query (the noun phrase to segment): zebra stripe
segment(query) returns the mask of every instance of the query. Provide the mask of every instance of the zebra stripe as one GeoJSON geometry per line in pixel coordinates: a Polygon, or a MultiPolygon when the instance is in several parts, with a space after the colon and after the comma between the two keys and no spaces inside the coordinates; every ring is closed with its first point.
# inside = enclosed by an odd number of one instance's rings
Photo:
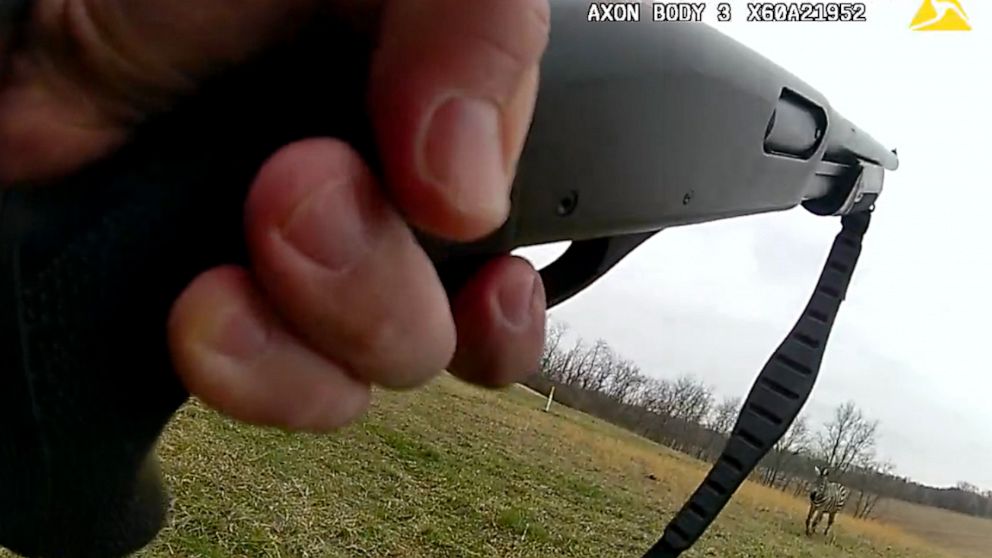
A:
{"type": "Polygon", "coordinates": [[[814,507],[818,510],[822,509],[827,512],[838,512],[845,506],[850,490],[838,483],[828,482],[823,485],[815,487],[810,494],[810,500],[814,507]]]}
{"type": "Polygon", "coordinates": [[[828,533],[834,522],[835,516],[845,505],[850,493],[849,489],[838,483],[828,481],[829,469],[816,467],[817,478],[809,493],[810,507],[806,522],[806,535],[814,531],[825,513],[828,517],[828,522],[823,534],[828,533]]]}

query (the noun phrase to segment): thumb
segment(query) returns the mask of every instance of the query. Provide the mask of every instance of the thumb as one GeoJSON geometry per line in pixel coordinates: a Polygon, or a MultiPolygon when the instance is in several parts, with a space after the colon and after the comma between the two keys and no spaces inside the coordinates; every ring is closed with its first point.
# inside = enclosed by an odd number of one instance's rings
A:
{"type": "Polygon", "coordinates": [[[202,78],[243,61],[280,38],[287,36],[322,7],[338,11],[370,6],[377,2],[301,0],[140,0],[35,0],[28,19],[23,47],[8,54],[7,73],[0,89],[0,181],[48,178],[61,175],[119,146],[126,138],[129,130],[147,114],[169,107],[176,98],[192,91],[202,78]]]}

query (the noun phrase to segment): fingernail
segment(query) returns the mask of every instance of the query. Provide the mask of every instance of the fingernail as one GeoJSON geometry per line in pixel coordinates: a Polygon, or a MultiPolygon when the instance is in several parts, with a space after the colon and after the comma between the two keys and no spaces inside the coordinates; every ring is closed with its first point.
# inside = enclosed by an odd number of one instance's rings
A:
{"type": "Polygon", "coordinates": [[[521,328],[529,324],[532,317],[536,298],[540,291],[539,287],[540,281],[531,274],[508,282],[500,291],[498,296],[500,309],[504,319],[509,325],[515,328],[521,328]]]}
{"type": "Polygon", "coordinates": [[[501,211],[508,202],[508,181],[504,161],[499,115],[496,105],[488,101],[465,97],[453,97],[441,103],[432,114],[423,140],[420,146],[422,178],[441,190],[441,194],[456,208],[467,214],[491,213],[495,210],[501,211]]]}
{"type": "Polygon", "coordinates": [[[222,309],[212,314],[212,322],[207,325],[204,341],[211,351],[243,362],[253,360],[268,344],[268,333],[263,324],[240,308],[222,309]]]}
{"type": "Polygon", "coordinates": [[[338,180],[323,184],[307,195],[291,212],[282,229],[282,235],[296,250],[325,268],[334,271],[344,271],[352,265],[368,247],[368,234],[365,213],[360,206],[360,193],[355,185],[338,180]]]}

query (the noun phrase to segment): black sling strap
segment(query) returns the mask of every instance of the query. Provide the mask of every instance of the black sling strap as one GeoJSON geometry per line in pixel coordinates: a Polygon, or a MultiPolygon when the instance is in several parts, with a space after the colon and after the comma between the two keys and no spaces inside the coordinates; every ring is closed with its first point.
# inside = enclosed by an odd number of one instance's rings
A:
{"type": "Polygon", "coordinates": [[[796,325],[772,355],[758,375],[744,404],[732,433],[723,451],[701,484],[667,527],[658,542],[645,554],[643,558],[675,558],[694,544],[717,517],[732,496],[761,460],[786,432],[805,403],[814,386],[831,329],[850,282],[861,251],[863,237],[869,225],[872,209],[842,217],[842,230],[836,237],[814,292],[796,325]]]}

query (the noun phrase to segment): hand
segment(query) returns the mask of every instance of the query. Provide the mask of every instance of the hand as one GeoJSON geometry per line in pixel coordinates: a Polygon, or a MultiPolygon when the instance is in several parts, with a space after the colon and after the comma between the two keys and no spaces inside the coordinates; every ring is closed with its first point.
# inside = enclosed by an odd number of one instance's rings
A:
{"type": "Polygon", "coordinates": [[[510,186],[535,103],[539,61],[548,40],[548,0],[195,0],[35,0],[21,44],[0,43],[0,183],[57,178],[117,149],[144,117],[196,91],[196,85],[228,64],[243,62],[323,9],[377,31],[377,49],[372,63],[368,105],[375,128],[384,178],[381,185],[352,148],[332,138],[314,138],[288,145],[273,155],[258,172],[245,207],[245,234],[254,267],[211,269],[194,280],[174,304],[168,327],[174,365],[190,392],[214,408],[242,421],[291,429],[330,430],[358,418],[369,405],[371,384],[406,389],[423,384],[446,367],[465,380],[488,386],[507,385],[534,370],[543,345],[545,300],[540,277],[525,260],[507,256],[493,259],[449,302],[431,262],[416,242],[410,226],[453,241],[472,241],[497,229],[508,216],[510,186]]]}

